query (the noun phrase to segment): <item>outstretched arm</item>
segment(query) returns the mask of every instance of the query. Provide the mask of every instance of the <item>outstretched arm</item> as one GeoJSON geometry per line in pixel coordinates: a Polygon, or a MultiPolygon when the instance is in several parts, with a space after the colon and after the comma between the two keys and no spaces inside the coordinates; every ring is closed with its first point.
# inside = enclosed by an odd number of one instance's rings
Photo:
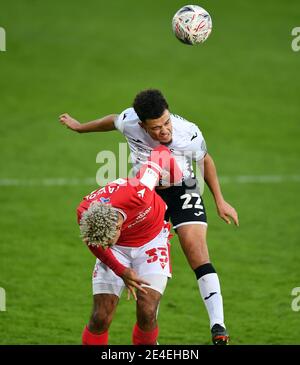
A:
{"type": "Polygon", "coordinates": [[[116,129],[114,124],[115,118],[118,116],[115,114],[108,115],[100,119],[81,124],[81,123],[66,113],[65,113],[61,115],[60,115],[59,119],[61,123],[61,124],[65,125],[70,129],[79,133],[96,132],[102,132],[114,130],[116,129]]]}
{"type": "Polygon", "coordinates": [[[236,226],[239,226],[238,215],[235,209],[228,203],[224,200],[218,178],[216,168],[214,162],[212,158],[208,153],[204,158],[204,177],[205,181],[213,195],[216,205],[219,216],[228,224],[231,224],[230,218],[232,218],[236,226]]]}

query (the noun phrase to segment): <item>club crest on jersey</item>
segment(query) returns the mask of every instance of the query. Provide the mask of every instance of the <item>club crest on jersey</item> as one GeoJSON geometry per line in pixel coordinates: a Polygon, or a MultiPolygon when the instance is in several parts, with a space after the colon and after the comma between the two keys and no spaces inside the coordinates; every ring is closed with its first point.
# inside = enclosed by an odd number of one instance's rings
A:
{"type": "Polygon", "coordinates": [[[105,204],[110,202],[110,198],[101,197],[100,199],[99,199],[101,203],[105,204]]]}

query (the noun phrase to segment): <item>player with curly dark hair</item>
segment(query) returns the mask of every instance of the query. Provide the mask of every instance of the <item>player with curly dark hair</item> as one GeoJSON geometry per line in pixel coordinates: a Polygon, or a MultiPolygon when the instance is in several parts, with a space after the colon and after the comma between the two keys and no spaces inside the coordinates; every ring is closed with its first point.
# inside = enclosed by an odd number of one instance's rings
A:
{"type": "Polygon", "coordinates": [[[112,114],[98,120],[82,124],[67,114],[60,115],[60,122],[69,128],[80,133],[86,132],[119,130],[126,138],[131,151],[132,163],[137,171],[141,165],[149,156],[151,150],[160,144],[166,145],[171,151],[183,171],[183,179],[180,184],[168,185],[162,180],[156,192],[163,198],[168,207],[166,218],[170,218],[186,257],[195,274],[201,295],[209,316],[213,344],[228,344],[229,338],[224,322],[223,305],[219,279],[215,269],[210,261],[206,239],[207,229],[207,219],[203,199],[196,176],[193,170],[193,161],[195,161],[202,172],[205,181],[213,195],[215,201],[218,214],[226,223],[231,224],[231,219],[238,226],[238,215],[234,208],[225,201],[220,186],[214,161],[207,151],[205,140],[198,126],[177,115],[170,112],[168,104],[160,90],[148,89],[137,94],[132,107],[128,108],[118,115],[112,114]]]}

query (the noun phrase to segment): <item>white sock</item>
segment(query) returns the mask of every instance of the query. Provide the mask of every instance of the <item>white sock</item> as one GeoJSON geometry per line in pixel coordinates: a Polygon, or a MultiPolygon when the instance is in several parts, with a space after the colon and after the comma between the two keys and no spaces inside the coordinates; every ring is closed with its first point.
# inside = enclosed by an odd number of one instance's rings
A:
{"type": "Polygon", "coordinates": [[[209,316],[210,322],[210,328],[212,328],[214,324],[218,323],[225,328],[224,322],[223,303],[220,286],[218,275],[215,273],[210,273],[200,277],[198,280],[198,284],[202,298],[204,302],[209,316]]]}

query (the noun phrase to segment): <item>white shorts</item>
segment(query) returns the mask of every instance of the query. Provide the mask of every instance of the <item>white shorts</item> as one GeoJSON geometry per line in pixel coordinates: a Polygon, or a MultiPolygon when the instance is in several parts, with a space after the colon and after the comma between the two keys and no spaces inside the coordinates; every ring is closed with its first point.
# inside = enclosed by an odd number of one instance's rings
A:
{"type": "MultiPolygon", "coordinates": [[[[168,241],[169,231],[167,228],[163,228],[161,232],[152,240],[148,243],[140,247],[126,247],[118,245],[111,246],[111,249],[116,258],[125,266],[132,268],[140,278],[143,278],[151,284],[150,286],[144,285],[143,286],[151,288],[163,294],[167,283],[168,277],[171,277],[170,252],[170,246],[168,241]]],[[[121,277],[118,276],[109,268],[98,259],[97,258],[93,274],[92,282],[93,286],[93,295],[98,294],[113,294],[120,297],[125,285],[121,277]]]]}

